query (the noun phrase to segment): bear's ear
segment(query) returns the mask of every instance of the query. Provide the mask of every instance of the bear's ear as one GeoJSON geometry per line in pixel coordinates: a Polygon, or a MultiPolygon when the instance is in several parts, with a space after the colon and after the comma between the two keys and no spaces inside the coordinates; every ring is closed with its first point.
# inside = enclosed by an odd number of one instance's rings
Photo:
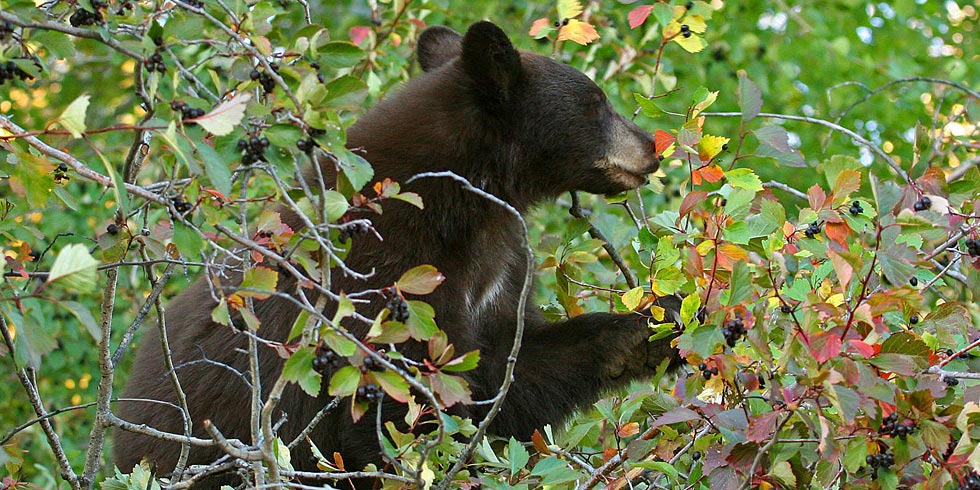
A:
{"type": "Polygon", "coordinates": [[[462,35],[449,28],[444,26],[434,26],[422,31],[417,42],[417,57],[423,71],[428,72],[437,68],[460,55],[462,35]]]}
{"type": "Polygon", "coordinates": [[[477,91],[480,98],[492,104],[500,104],[508,101],[512,95],[513,87],[519,78],[521,71],[521,58],[505,33],[496,25],[485,20],[471,25],[462,41],[462,57],[463,67],[477,91]]]}

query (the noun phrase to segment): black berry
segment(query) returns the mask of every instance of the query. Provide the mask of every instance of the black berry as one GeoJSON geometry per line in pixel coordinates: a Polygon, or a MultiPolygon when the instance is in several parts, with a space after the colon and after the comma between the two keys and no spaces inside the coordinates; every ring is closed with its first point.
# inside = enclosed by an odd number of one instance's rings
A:
{"type": "Polygon", "coordinates": [[[912,277],[910,280],[910,285],[914,287],[915,287],[918,285],[918,281],[916,277],[912,277]]]}
{"type": "Polygon", "coordinates": [[[849,210],[850,214],[854,215],[855,216],[859,215],[864,211],[863,208],[858,201],[854,201],[850,207],[849,210]]]}
{"type": "Polygon", "coordinates": [[[918,315],[914,314],[909,317],[909,323],[914,325],[918,323],[920,319],[919,319],[918,315]]]}
{"type": "Polygon", "coordinates": [[[793,312],[793,308],[789,305],[785,304],[781,306],[780,311],[785,314],[790,314],[793,312]]]}
{"type": "Polygon", "coordinates": [[[370,403],[373,403],[381,399],[383,392],[381,388],[374,384],[366,384],[368,385],[360,386],[357,390],[357,398],[362,399],[370,403]]]}
{"type": "Polygon", "coordinates": [[[804,231],[805,236],[808,238],[813,238],[822,231],[818,221],[817,223],[816,221],[808,225],[808,226],[804,231]]]}
{"type": "Polygon", "coordinates": [[[694,451],[691,456],[694,461],[701,459],[702,455],[703,454],[699,451],[694,451]]]}
{"type": "Polygon", "coordinates": [[[913,208],[916,211],[922,211],[930,209],[931,205],[931,199],[927,196],[922,196],[919,200],[914,203],[913,208]]]}
{"type": "Polygon", "coordinates": [[[118,225],[114,224],[109,224],[106,229],[107,233],[111,235],[115,235],[119,233],[119,229],[118,225]]]}
{"type": "Polygon", "coordinates": [[[942,380],[944,382],[950,387],[957,386],[959,383],[958,379],[954,377],[943,377],[942,380]]]}
{"type": "Polygon", "coordinates": [[[407,302],[399,294],[394,294],[388,301],[385,306],[391,313],[392,320],[400,322],[404,322],[408,320],[410,316],[410,311],[407,302]]]}

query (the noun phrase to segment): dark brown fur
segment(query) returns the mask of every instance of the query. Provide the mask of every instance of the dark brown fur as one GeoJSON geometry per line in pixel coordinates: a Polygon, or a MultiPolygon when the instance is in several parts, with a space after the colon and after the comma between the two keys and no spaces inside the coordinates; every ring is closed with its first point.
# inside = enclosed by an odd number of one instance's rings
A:
{"type": "MultiPolygon", "coordinates": [[[[451,170],[524,212],[535,203],[567,191],[614,192],[638,186],[658,165],[651,136],[614,112],[594,83],[577,71],[553,60],[514,49],[498,27],[485,22],[473,25],[464,38],[446,28],[432,28],[419,41],[420,64],[427,72],[366,114],[350,129],[348,147],[361,152],[375,167],[375,176],[403,182],[419,172],[451,170]]],[[[518,221],[506,211],[448,179],[421,179],[403,188],[420,194],[426,203],[423,211],[401,202],[385,201],[383,215],[369,215],[384,241],[369,235],[355,237],[347,263],[353,270],[377,272],[369,281],[359,281],[334,271],[333,290],[354,291],[391,285],[403,271],[420,264],[435,264],[447,281],[424,299],[434,307],[437,321],[459,353],[480,349],[480,367],[466,375],[476,401],[492,398],[499,388],[514,335],[518,300],[526,271],[518,221]]],[[[597,400],[601,393],[648,373],[664,359],[678,360],[667,340],[648,343],[647,319],[637,314],[590,313],[557,323],[546,322],[537,308],[530,304],[526,311],[526,333],[509,396],[490,430],[498,435],[528,438],[536,427],[558,423],[575,410],[597,400]]],[[[171,302],[166,316],[174,361],[188,398],[196,436],[205,437],[201,423],[208,418],[227,436],[249,441],[249,388],[243,378],[213,363],[186,364],[206,357],[247,374],[246,337],[209,319],[214,305],[206,281],[199,280],[171,302]]],[[[372,414],[357,425],[350,420],[348,406],[340,405],[319,424],[311,437],[325,454],[340,451],[350,471],[381,461],[372,414]]],[[[174,392],[165,374],[158,334],[154,330],[145,335],[124,396],[176,402],[174,392]]],[[[114,462],[126,472],[144,456],[154,460],[161,474],[174,468],[179,446],[116,430],[114,462]]],[[[289,416],[280,433],[288,442],[329,399],[327,394],[313,399],[291,385],[278,406],[289,416]]],[[[255,303],[263,337],[283,342],[299,310],[288,301],[272,298],[255,303]]],[[[122,418],[174,433],[184,431],[176,409],[157,404],[121,402],[117,411],[122,418]]],[[[259,347],[263,388],[267,389],[280,372],[283,361],[269,348],[259,347]]],[[[220,455],[215,448],[192,448],[190,462],[205,465],[220,455]]],[[[314,470],[307,448],[292,453],[296,469],[314,470]]],[[[487,406],[459,406],[454,413],[482,418],[487,406]]],[[[408,343],[399,349],[413,358],[425,357],[424,346],[408,343]]],[[[371,318],[384,306],[380,298],[358,311],[371,318]]],[[[399,412],[398,404],[386,399],[384,413],[394,419],[399,412]]],[[[295,291],[292,280],[281,280],[280,291],[295,291]]],[[[352,332],[362,337],[367,327],[352,324],[352,332]]],[[[678,305],[671,297],[662,303],[676,312],[678,305]]],[[[284,215],[291,227],[301,228],[295,217],[284,215]]]]}

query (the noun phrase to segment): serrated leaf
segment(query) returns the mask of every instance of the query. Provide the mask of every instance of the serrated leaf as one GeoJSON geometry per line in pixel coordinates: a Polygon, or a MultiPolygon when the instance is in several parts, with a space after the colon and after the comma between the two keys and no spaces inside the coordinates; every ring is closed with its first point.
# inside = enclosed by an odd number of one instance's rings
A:
{"type": "Polygon", "coordinates": [[[528,33],[530,35],[537,39],[545,37],[554,31],[551,21],[547,18],[538,18],[532,25],[528,33]]]}
{"type": "Polygon", "coordinates": [[[630,28],[633,29],[643,24],[651,13],[655,5],[643,5],[632,10],[628,15],[628,19],[630,28]]]}
{"type": "Polygon", "coordinates": [[[349,203],[346,197],[334,190],[327,190],[323,196],[324,208],[326,216],[328,222],[335,222],[345,214],[349,208],[349,203]]]}
{"type": "Polygon", "coordinates": [[[726,180],[732,187],[744,189],[753,192],[757,192],[762,190],[763,186],[760,179],[753,170],[746,168],[738,168],[727,171],[725,174],[726,180]]]}
{"type": "Polygon", "coordinates": [[[710,135],[703,135],[698,144],[698,155],[702,162],[707,162],[712,160],[721,152],[723,148],[730,140],[730,138],[710,135]]]}
{"type": "Polygon", "coordinates": [[[282,375],[285,381],[297,383],[309,395],[315,397],[319,394],[322,379],[321,375],[316,372],[312,369],[312,363],[315,356],[315,348],[311,347],[304,347],[295,351],[284,364],[282,375]]]}
{"type": "Polygon", "coordinates": [[[253,297],[260,300],[268,298],[272,291],[276,291],[278,279],[278,271],[265,267],[259,266],[248,270],[245,274],[241,286],[242,289],[237,292],[238,295],[253,297]],[[249,288],[252,290],[247,290],[243,288],[249,288]]]}
{"type": "Polygon", "coordinates": [[[233,324],[230,316],[230,312],[226,298],[221,298],[219,302],[211,313],[211,320],[221,325],[230,326],[233,324]]]}
{"type": "Polygon", "coordinates": [[[341,169],[354,191],[360,191],[373,177],[374,171],[369,162],[359,155],[344,149],[342,151],[343,157],[339,162],[341,169]]]}
{"type": "Polygon", "coordinates": [[[68,130],[75,139],[81,138],[86,129],[85,119],[87,110],[90,103],[91,96],[87,94],[83,94],[78,97],[68,105],[59,117],[58,121],[64,128],[68,130]]]}
{"type": "Polygon", "coordinates": [[[353,395],[356,391],[360,381],[360,372],[358,368],[350,364],[339,369],[331,378],[328,388],[328,393],[333,396],[347,397],[353,395]]]}
{"type": "Polygon", "coordinates": [[[421,196],[413,192],[402,192],[391,196],[392,198],[406,202],[420,209],[424,209],[424,205],[421,196]]]}
{"type": "Polygon", "coordinates": [[[445,280],[445,276],[432,265],[425,264],[413,268],[403,274],[396,282],[396,286],[400,291],[411,294],[422,295],[429,294],[445,280]]]}
{"type": "Polygon", "coordinates": [[[369,377],[390,396],[397,401],[403,403],[407,403],[411,398],[409,383],[398,374],[392,371],[384,370],[386,371],[371,371],[369,377]]]}
{"type": "Polygon", "coordinates": [[[64,247],[58,254],[50,271],[46,283],[52,283],[57,281],[71,288],[79,290],[87,290],[95,286],[97,275],[98,261],[92,256],[84,245],[75,243],[64,247]]]}
{"type": "Polygon", "coordinates": [[[472,402],[468,384],[463,378],[447,374],[440,372],[436,372],[429,376],[430,385],[433,391],[437,394],[439,399],[446,408],[461,402],[467,404],[472,402]]]}
{"type": "Polygon", "coordinates": [[[861,182],[861,172],[849,169],[844,169],[838,173],[832,188],[832,192],[839,198],[844,198],[853,192],[859,190],[861,182]]]}
{"type": "Polygon", "coordinates": [[[364,55],[364,51],[353,43],[341,41],[332,41],[318,48],[319,54],[318,61],[321,66],[335,69],[351,67],[358,63],[364,55]]]}
{"type": "Polygon", "coordinates": [[[739,105],[742,115],[741,117],[743,122],[747,122],[755,118],[760,113],[762,102],[761,95],[761,91],[757,85],[750,79],[744,70],[738,70],[738,77],[739,83],[738,87],[739,105]]]}
{"type": "Polygon", "coordinates": [[[240,92],[232,98],[220,104],[209,112],[198,118],[185,120],[185,123],[192,122],[196,123],[207,131],[216,136],[224,136],[230,134],[234,129],[236,125],[240,124],[244,116],[247,104],[251,98],[251,94],[247,92],[240,92]]]}
{"type": "Polygon", "coordinates": [[[712,183],[717,182],[725,176],[724,170],[716,164],[711,163],[695,170],[692,175],[692,180],[695,185],[701,185],[702,181],[706,181],[712,183]]]}
{"type": "Polygon", "coordinates": [[[558,0],[557,5],[557,11],[560,19],[571,18],[575,17],[581,14],[583,10],[580,0],[558,0]]]}
{"type": "MultiPolygon", "coordinates": [[[[664,114],[664,110],[659,107],[653,100],[638,93],[634,93],[633,95],[643,114],[649,117],[658,117],[664,114]]],[[[658,150],[659,154],[662,150],[658,150]]]]}
{"type": "Polygon", "coordinates": [[[563,25],[559,31],[558,41],[570,40],[582,45],[586,45],[596,40],[600,37],[594,26],[586,22],[575,19],[570,19],[567,24],[563,25]]]}
{"type": "Polygon", "coordinates": [[[409,317],[405,324],[409,329],[410,335],[417,340],[427,340],[438,332],[438,328],[434,320],[435,312],[433,308],[425,302],[419,301],[411,300],[407,301],[409,309],[409,317]]]}
{"type": "Polygon", "coordinates": [[[682,322],[686,325],[690,324],[696,316],[701,304],[700,296],[695,293],[687,296],[683,299],[680,313],[682,322]]]}
{"type": "Polygon", "coordinates": [[[510,463],[510,467],[511,475],[518,475],[519,471],[527,464],[530,458],[530,455],[523,445],[511,436],[508,446],[508,456],[510,463]]]}
{"type": "Polygon", "coordinates": [[[624,305],[630,310],[635,310],[640,304],[642,300],[644,295],[644,291],[643,287],[638,286],[628,291],[622,295],[622,301],[624,305]]]}
{"type": "Polygon", "coordinates": [[[473,350],[441,366],[441,370],[449,372],[462,372],[469,371],[477,367],[480,359],[480,350],[473,350]]]}

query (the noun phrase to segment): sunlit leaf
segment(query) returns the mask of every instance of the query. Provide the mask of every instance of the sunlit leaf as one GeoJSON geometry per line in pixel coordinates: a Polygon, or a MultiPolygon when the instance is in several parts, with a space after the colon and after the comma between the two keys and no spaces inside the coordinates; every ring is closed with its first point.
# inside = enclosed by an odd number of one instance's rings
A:
{"type": "Polygon", "coordinates": [[[261,266],[250,269],[246,272],[239,291],[236,293],[242,296],[249,296],[260,300],[268,298],[276,289],[278,278],[278,273],[276,270],[261,266]]]}
{"type": "Polygon", "coordinates": [[[729,142],[731,138],[709,135],[703,135],[698,144],[698,154],[702,162],[708,162],[715,158],[729,142]]]}
{"type": "Polygon", "coordinates": [[[557,11],[560,19],[570,19],[579,15],[583,12],[582,3],[578,0],[558,0],[557,5],[557,11]]]}
{"type": "Polygon", "coordinates": [[[537,39],[545,37],[555,30],[551,21],[547,18],[540,18],[533,22],[528,34],[537,39]]]}
{"type": "Polygon", "coordinates": [[[95,286],[98,262],[83,244],[75,243],[66,246],[59,252],[45,282],[52,283],[57,281],[71,288],[79,290],[88,290],[95,286]]]}
{"type": "Polygon", "coordinates": [[[421,295],[429,294],[447,278],[433,266],[428,264],[415,267],[404,273],[396,282],[398,289],[405,293],[421,295]]]}
{"type": "Polygon", "coordinates": [[[220,104],[209,112],[199,118],[189,119],[185,120],[185,123],[192,122],[196,123],[215,136],[223,136],[231,133],[236,125],[240,124],[244,116],[246,107],[248,102],[251,98],[251,94],[247,92],[240,92],[232,98],[220,104]]]}
{"type": "Polygon", "coordinates": [[[559,32],[558,41],[570,40],[579,44],[586,45],[598,39],[599,35],[594,26],[588,23],[574,19],[570,19],[567,24],[562,26],[559,32]]]}
{"type": "Polygon", "coordinates": [[[704,181],[710,182],[712,183],[717,182],[726,175],[721,167],[713,163],[697,169],[693,172],[693,181],[695,185],[700,185],[704,181]]]}
{"type": "Polygon", "coordinates": [[[629,12],[628,17],[630,28],[633,29],[643,24],[652,11],[654,6],[655,5],[643,5],[636,8],[629,12]]]}
{"type": "Polygon", "coordinates": [[[69,131],[74,138],[81,138],[82,134],[86,131],[85,119],[87,110],[90,103],[91,95],[84,94],[79,96],[67,106],[57,120],[63,127],[69,131]]]}

